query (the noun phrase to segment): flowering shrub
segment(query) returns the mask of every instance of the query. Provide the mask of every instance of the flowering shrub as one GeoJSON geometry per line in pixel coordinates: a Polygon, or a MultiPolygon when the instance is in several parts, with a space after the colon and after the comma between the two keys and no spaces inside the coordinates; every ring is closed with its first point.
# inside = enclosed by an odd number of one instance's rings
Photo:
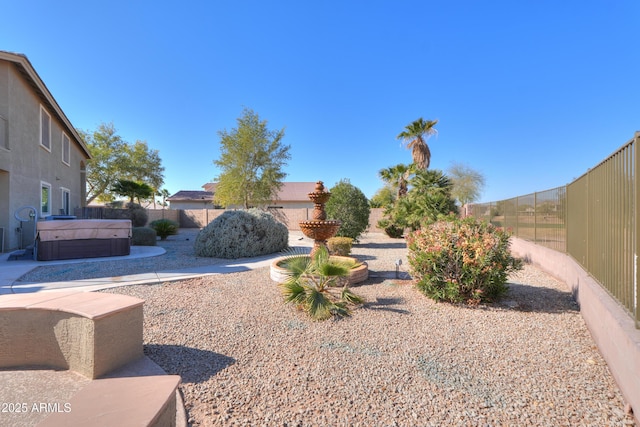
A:
{"type": "Polygon", "coordinates": [[[408,258],[412,275],[417,281],[416,285],[420,291],[434,300],[454,302],[468,301],[470,303],[493,300],[507,291],[506,281],[509,273],[522,268],[522,262],[511,255],[509,251],[509,234],[488,223],[470,217],[462,220],[452,217],[447,217],[409,234],[407,238],[408,248],[408,258]]]}
{"type": "Polygon", "coordinates": [[[278,252],[288,247],[288,228],[283,224],[276,221],[272,215],[256,208],[247,210],[226,211],[199,232],[194,245],[196,256],[225,258],[229,259],[262,255],[278,252]]]}

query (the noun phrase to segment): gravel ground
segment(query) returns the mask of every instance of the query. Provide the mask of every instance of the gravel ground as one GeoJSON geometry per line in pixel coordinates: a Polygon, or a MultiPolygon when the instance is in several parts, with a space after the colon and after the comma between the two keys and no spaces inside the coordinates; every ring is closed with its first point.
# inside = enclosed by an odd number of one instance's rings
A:
{"type": "MultiPolygon", "coordinates": [[[[475,307],[435,303],[417,292],[405,273],[395,280],[394,260],[404,259],[403,269],[407,268],[405,242],[370,234],[353,250],[354,255],[370,264],[371,278],[352,289],[368,302],[346,319],[314,323],[293,307],[284,305],[278,287],[269,278],[268,268],[157,285],[128,286],[104,291],[136,296],[145,300],[144,340],[146,354],[169,373],[183,376],[181,388],[192,426],[449,426],[611,426],[634,425],[632,416],[625,415],[623,398],[565,286],[530,265],[510,278],[510,294],[500,303],[475,307]]],[[[185,262],[189,244],[185,239],[175,239],[176,252],[169,251],[161,263],[185,262]]],[[[139,259],[105,267],[117,269],[140,268],[139,259]]]]}

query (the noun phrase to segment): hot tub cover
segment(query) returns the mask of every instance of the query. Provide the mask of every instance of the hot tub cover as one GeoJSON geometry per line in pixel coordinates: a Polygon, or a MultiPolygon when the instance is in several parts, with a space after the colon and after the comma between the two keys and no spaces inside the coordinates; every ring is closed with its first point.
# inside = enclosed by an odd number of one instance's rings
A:
{"type": "Polygon", "coordinates": [[[131,238],[131,220],[65,220],[63,221],[41,221],[37,222],[38,239],[43,242],[47,241],[66,240],[103,239],[126,238],[131,238]]]}

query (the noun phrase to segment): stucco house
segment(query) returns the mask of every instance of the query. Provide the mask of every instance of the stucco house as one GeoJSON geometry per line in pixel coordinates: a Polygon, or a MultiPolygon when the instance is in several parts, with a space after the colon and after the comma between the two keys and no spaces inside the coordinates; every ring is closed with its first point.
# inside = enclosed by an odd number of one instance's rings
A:
{"type": "Polygon", "coordinates": [[[169,209],[181,209],[185,210],[192,209],[214,209],[213,198],[213,192],[207,191],[196,191],[182,190],[165,199],[169,202],[169,209]]]}
{"type": "MultiPolygon", "coordinates": [[[[308,193],[313,192],[315,188],[315,182],[285,182],[278,193],[277,200],[272,201],[268,208],[313,208],[314,206],[308,197],[308,193]]],[[[168,198],[170,205],[170,209],[201,209],[206,208],[210,209],[214,208],[213,199],[217,183],[207,183],[202,186],[205,191],[180,191],[168,198]]]]}
{"type": "Polygon", "coordinates": [[[85,206],[86,194],[85,165],[91,154],[81,138],[25,55],[0,50],[0,231],[3,235],[0,241],[0,249],[6,251],[21,247],[20,221],[15,218],[15,213],[25,207],[34,207],[38,219],[52,215],[73,214],[74,208],[85,206]]]}

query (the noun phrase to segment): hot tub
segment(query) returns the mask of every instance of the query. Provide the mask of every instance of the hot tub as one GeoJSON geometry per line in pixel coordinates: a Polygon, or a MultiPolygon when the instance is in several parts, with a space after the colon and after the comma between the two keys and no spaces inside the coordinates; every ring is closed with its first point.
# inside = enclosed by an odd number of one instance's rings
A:
{"type": "Polygon", "coordinates": [[[62,221],[37,221],[36,252],[38,261],[120,256],[129,255],[131,242],[131,220],[66,220],[62,221]]]}

